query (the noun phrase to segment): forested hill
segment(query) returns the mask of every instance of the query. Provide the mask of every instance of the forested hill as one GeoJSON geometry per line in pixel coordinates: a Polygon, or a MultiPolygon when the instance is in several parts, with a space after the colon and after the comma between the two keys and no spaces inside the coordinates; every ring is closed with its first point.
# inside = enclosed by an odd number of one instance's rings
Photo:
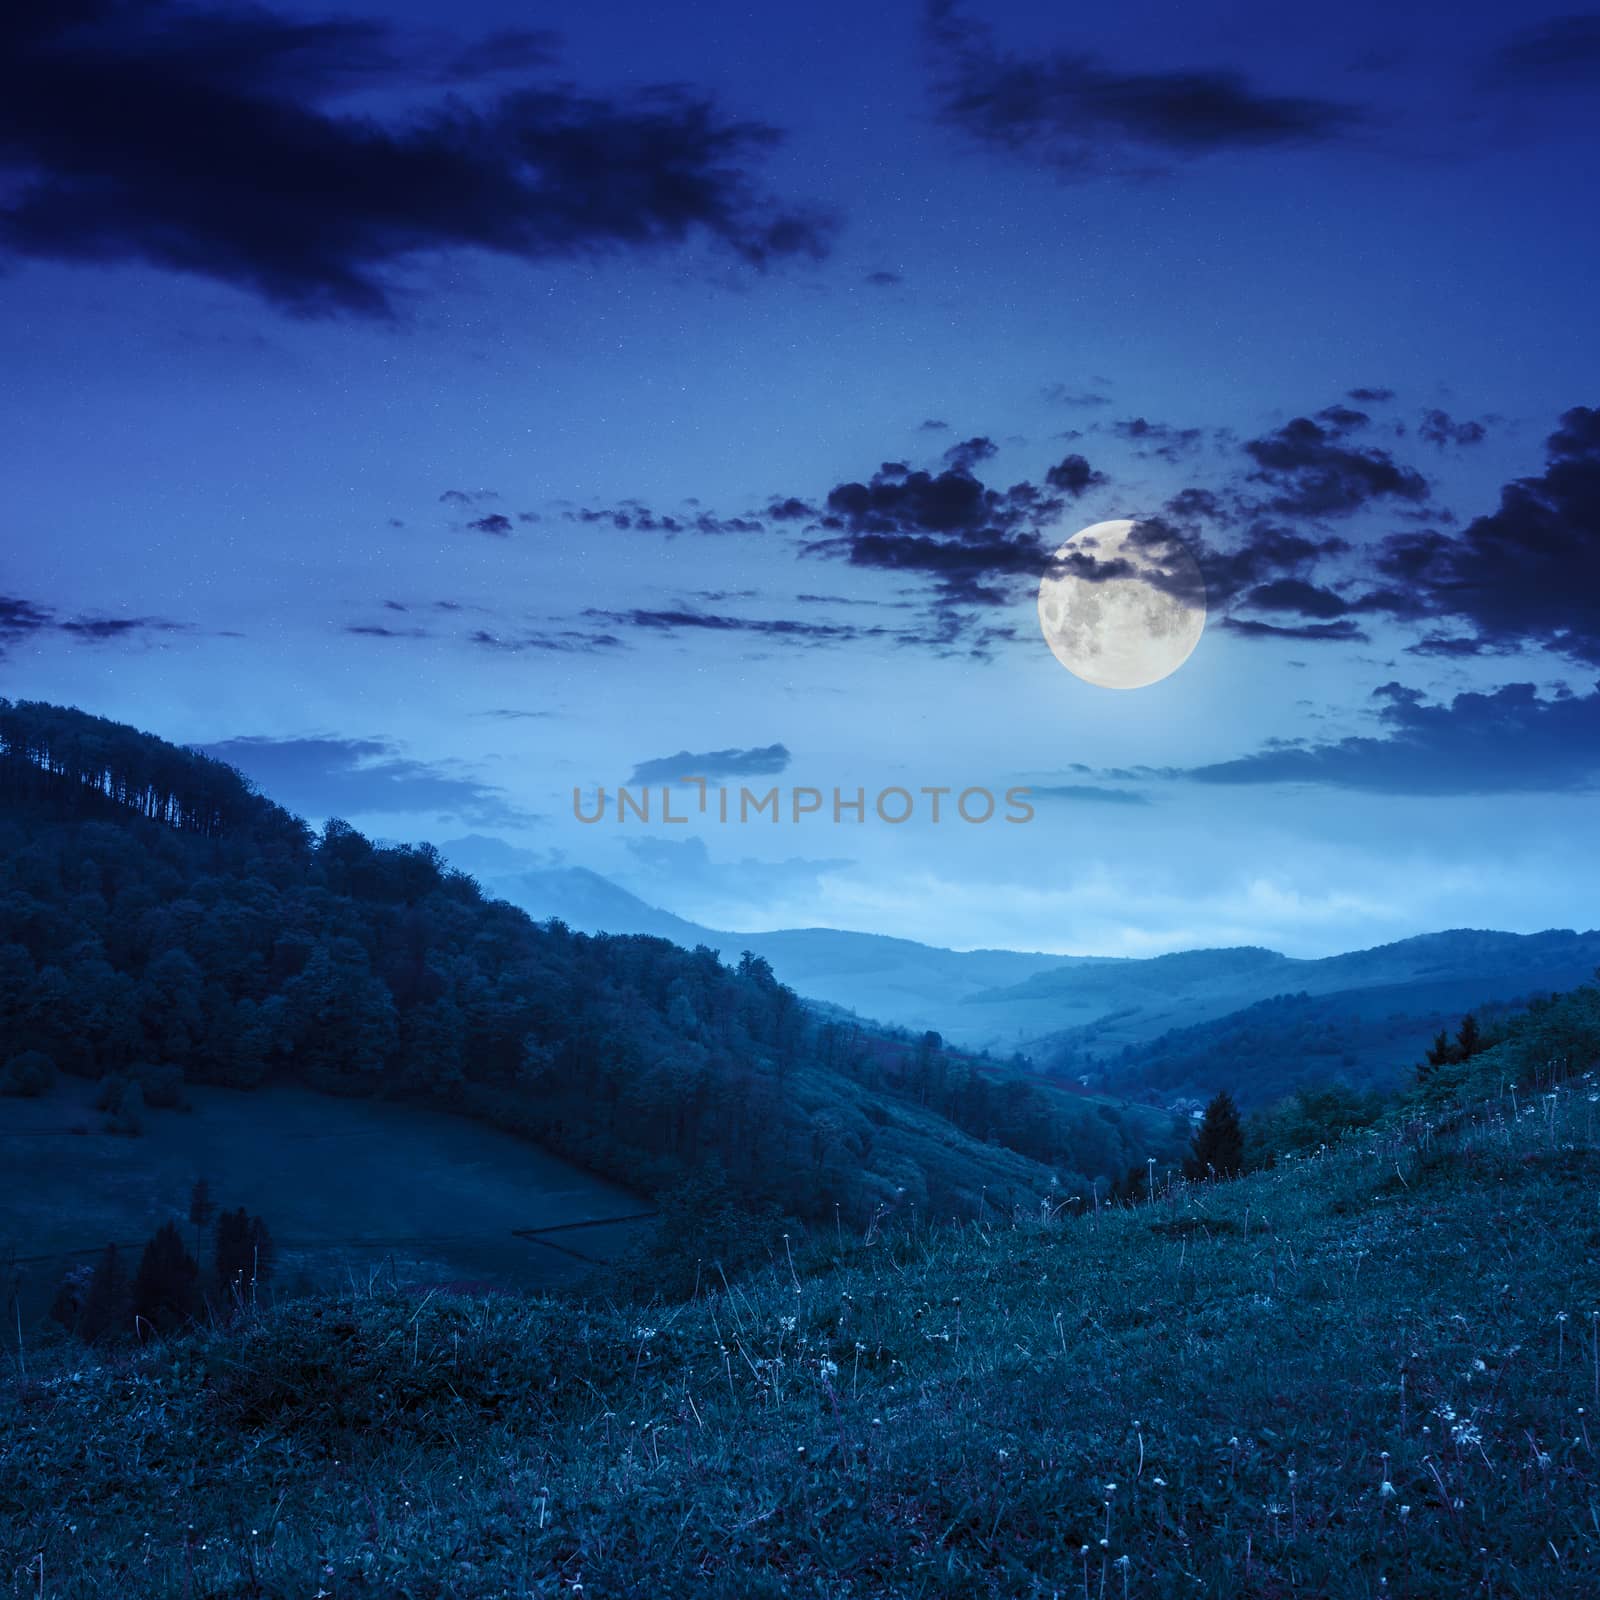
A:
{"type": "Polygon", "coordinates": [[[338,1095],[420,1095],[516,1129],[561,1154],[646,1192],[718,1163],[736,1190],[804,1215],[866,1215],[881,1204],[968,1211],[986,1188],[990,1203],[1034,1203],[1054,1180],[1071,1192],[1175,1148],[1176,1131],[1155,1113],[1071,1097],[1009,1070],[944,1049],[936,1035],[913,1038],[817,1016],[755,956],[728,967],[714,953],[648,937],[587,937],[484,897],[474,879],[449,869],[431,846],[377,846],[337,820],[316,834],[221,763],[77,710],[0,700],[0,1067],[12,1092],[25,1092],[52,1068],[85,1077],[122,1076],[135,1086],[124,1099],[171,1104],[185,1080],[249,1088],[285,1075],[338,1095]]]}

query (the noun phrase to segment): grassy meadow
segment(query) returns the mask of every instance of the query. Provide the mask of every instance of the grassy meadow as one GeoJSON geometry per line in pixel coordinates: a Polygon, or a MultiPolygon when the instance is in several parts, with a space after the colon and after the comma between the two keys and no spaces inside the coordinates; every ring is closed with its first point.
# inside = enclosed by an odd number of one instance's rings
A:
{"type": "Polygon", "coordinates": [[[771,1266],[730,1284],[706,1261],[693,1299],[679,1305],[366,1292],[279,1306],[234,1333],[198,1333],[103,1364],[74,1346],[33,1350],[0,1399],[0,1581],[13,1596],[352,1597],[925,1597],[1571,1597],[1600,1595],[1600,1100],[1593,1077],[1529,1102],[1399,1125],[1232,1183],[1174,1187],[1145,1204],[1087,1214],[987,1216],[979,1223],[771,1240],[771,1266]]]}
{"type": "MultiPolygon", "coordinates": [[[[116,1242],[131,1262],[161,1221],[186,1218],[191,1186],[204,1174],[216,1201],[264,1216],[278,1248],[277,1290],[337,1288],[378,1269],[402,1284],[485,1281],[529,1290],[569,1283],[589,1269],[573,1255],[515,1236],[512,1231],[642,1212],[648,1203],[502,1130],[419,1106],[338,1098],[284,1083],[248,1092],[186,1084],[187,1110],[145,1110],[142,1133],[131,1137],[103,1131],[107,1117],[93,1108],[96,1085],[63,1077],[40,1099],[0,1098],[0,1169],[5,1172],[6,1203],[0,1210],[0,1263],[15,1263],[25,1315],[41,1314],[67,1266],[92,1261],[107,1242],[116,1242]]],[[[551,1238],[585,1254],[606,1255],[632,1230],[586,1229],[551,1238]]]]}

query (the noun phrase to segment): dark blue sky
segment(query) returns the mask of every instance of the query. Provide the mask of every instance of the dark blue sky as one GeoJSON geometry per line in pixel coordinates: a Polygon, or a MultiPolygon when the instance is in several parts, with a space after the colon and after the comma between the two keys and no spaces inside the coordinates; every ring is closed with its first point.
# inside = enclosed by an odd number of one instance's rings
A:
{"type": "Polygon", "coordinates": [[[9,471],[0,597],[0,693],[67,701],[229,754],[287,803],[397,838],[499,833],[538,860],[593,864],[681,913],[735,928],[827,922],[949,942],[1112,952],[1249,940],[1309,954],[1451,925],[1586,925],[1599,877],[1589,845],[1600,730],[1600,419],[1594,415],[1598,17],[1480,7],[1124,6],[1092,16],[1027,5],[547,6],[473,4],[255,10],[29,1],[0,24],[0,423],[9,471]],[[1149,690],[1099,691],[1064,672],[1039,637],[1033,594],[1050,549],[1103,517],[1134,517],[1198,555],[1210,620],[1189,663],[1149,690]],[[783,786],[1035,785],[1030,825],[578,826],[571,797],[682,751],[783,786]]]}

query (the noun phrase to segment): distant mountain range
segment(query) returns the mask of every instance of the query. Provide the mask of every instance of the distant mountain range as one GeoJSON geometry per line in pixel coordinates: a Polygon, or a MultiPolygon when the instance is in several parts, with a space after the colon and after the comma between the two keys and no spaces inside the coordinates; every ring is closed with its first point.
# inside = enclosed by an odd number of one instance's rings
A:
{"type": "Polygon", "coordinates": [[[448,860],[477,876],[485,891],[504,898],[540,920],[558,918],[577,931],[659,936],[684,946],[707,945],[733,961],[746,949],[768,960],[778,978],[805,996],[890,1025],[941,1031],[952,1043],[982,1046],[999,1042],[1006,1020],[996,1009],[964,1011],[966,1003],[1067,967],[1105,965],[1096,959],[998,950],[959,952],[898,938],[822,928],[747,934],[713,929],[656,908],[600,874],[577,866],[505,870],[508,863],[501,842],[474,837],[441,846],[448,860]]]}
{"type": "Polygon", "coordinates": [[[485,888],[541,918],[557,917],[578,930],[656,935],[684,945],[706,944],[730,958],[747,949],[765,958],[780,979],[807,997],[890,1025],[938,1031],[954,1045],[1025,1053],[1040,1063],[1117,1091],[1145,1080],[1176,1090],[1182,1077],[1169,1058],[1199,1047],[1198,1028],[1213,1041],[1246,1033],[1263,1050],[1262,1030],[1283,1029],[1302,1041],[1314,1017],[1322,1031],[1353,1030],[1336,1054],[1336,1064],[1371,1082],[1411,1064],[1436,1029],[1472,1008],[1511,1003],[1590,980],[1600,961],[1600,931],[1553,930],[1525,935],[1486,930],[1448,930],[1331,957],[1301,960],[1259,946],[1198,950],[1147,958],[1074,957],[1002,950],[953,951],[909,940],[819,927],[745,934],[711,929],[652,906],[600,874],[578,867],[526,868],[526,856],[494,840],[468,839],[443,847],[447,857],[479,876],[485,888]],[[1167,1066],[1148,1074],[1143,1065],[1159,1055],[1167,1066]],[[1260,1011],[1261,1003],[1282,999],[1276,1010],[1260,1011]]]}

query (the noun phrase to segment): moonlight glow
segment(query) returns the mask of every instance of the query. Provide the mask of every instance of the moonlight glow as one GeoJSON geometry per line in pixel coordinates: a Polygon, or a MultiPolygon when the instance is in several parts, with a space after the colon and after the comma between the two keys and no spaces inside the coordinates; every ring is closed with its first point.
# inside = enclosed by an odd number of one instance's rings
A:
{"type": "Polygon", "coordinates": [[[1093,581],[1068,572],[1046,574],[1039,587],[1038,610],[1042,634],[1056,658],[1075,675],[1096,686],[1119,689],[1143,688],[1172,674],[1189,658],[1203,631],[1206,618],[1203,581],[1193,557],[1175,539],[1164,545],[1157,557],[1128,543],[1135,522],[1123,519],[1097,523],[1080,531],[1057,549],[1057,566],[1076,556],[1092,557],[1097,564],[1125,560],[1133,570],[1130,574],[1093,581]],[[1169,591],[1174,586],[1195,599],[1180,599],[1169,591]],[[1164,587],[1150,580],[1158,573],[1168,580],[1164,587]]]}

